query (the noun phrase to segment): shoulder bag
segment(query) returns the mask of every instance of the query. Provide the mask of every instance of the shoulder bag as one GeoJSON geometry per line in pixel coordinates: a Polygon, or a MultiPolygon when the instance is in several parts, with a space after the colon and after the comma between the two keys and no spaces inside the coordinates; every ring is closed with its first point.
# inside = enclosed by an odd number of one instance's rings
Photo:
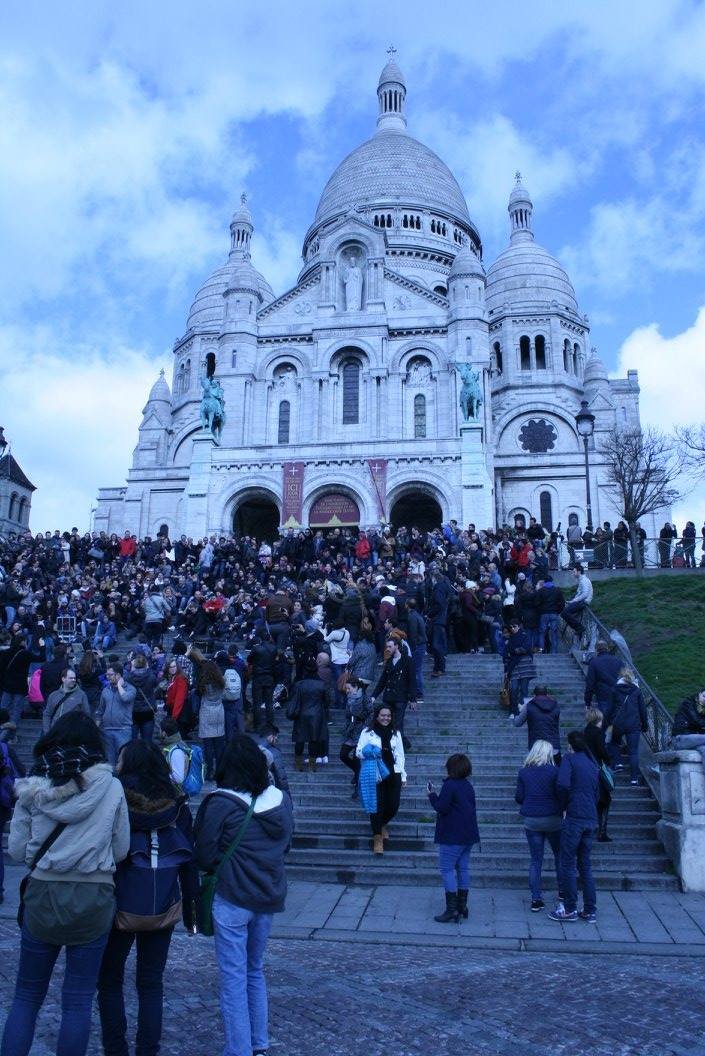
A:
{"type": "Polygon", "coordinates": [[[214,872],[202,874],[200,880],[200,887],[197,906],[197,921],[199,933],[210,938],[214,935],[213,914],[213,904],[217,886],[224,866],[233,856],[239,846],[252,817],[257,797],[255,796],[251,801],[246,814],[235,837],[224,853],[214,872]]]}
{"type": "Polygon", "coordinates": [[[28,883],[31,875],[40,861],[58,838],[61,833],[68,825],[64,822],[59,822],[46,838],[36,853],[30,865],[27,873],[20,882],[19,891],[19,901],[17,913],[17,921],[19,926],[22,927],[24,916],[24,899],[28,883]]]}

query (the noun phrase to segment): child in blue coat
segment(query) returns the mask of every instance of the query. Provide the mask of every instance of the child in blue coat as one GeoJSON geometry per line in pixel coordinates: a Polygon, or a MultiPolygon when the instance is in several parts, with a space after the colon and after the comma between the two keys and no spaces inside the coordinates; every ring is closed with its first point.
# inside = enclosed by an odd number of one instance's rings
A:
{"type": "Polygon", "coordinates": [[[468,779],[472,771],[470,759],[466,755],[458,753],[450,756],[446,763],[447,778],[443,783],[440,793],[436,792],[431,782],[427,783],[429,800],[437,815],[434,842],[439,846],[439,865],[445,889],[446,907],[444,912],[434,917],[437,922],[457,922],[468,917],[469,859],[471,848],[480,840],[477,822],[475,793],[472,785],[468,779]]]}

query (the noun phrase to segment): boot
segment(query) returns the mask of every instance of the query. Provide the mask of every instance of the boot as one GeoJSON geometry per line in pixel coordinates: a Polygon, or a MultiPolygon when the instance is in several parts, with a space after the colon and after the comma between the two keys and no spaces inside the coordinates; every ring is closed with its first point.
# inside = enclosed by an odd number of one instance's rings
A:
{"type": "Polygon", "coordinates": [[[309,765],[308,763],[309,772],[314,773],[317,771],[317,764],[315,758],[311,755],[309,759],[309,765]]]}
{"type": "Polygon", "coordinates": [[[438,915],[434,916],[434,921],[442,923],[455,922],[456,924],[459,920],[458,909],[458,897],[456,892],[445,892],[446,904],[446,908],[444,912],[438,915]]]}
{"type": "Polygon", "coordinates": [[[294,763],[295,770],[300,772],[304,771],[303,756],[295,756],[294,763]]]}
{"type": "Polygon", "coordinates": [[[373,841],[373,853],[376,855],[382,855],[384,851],[383,838],[381,834],[375,834],[373,841]]]}
{"type": "Polygon", "coordinates": [[[457,895],[458,897],[458,916],[464,919],[468,919],[469,914],[467,902],[468,902],[468,889],[458,889],[457,895]]]}

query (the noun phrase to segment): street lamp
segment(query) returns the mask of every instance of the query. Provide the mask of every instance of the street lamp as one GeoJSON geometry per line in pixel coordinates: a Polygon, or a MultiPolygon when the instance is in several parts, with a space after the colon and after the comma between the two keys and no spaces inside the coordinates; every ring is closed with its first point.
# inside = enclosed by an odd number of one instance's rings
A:
{"type": "Polygon", "coordinates": [[[586,529],[592,533],[592,517],[590,483],[589,470],[589,459],[588,446],[589,440],[594,431],[595,415],[589,411],[587,402],[584,398],[581,402],[581,407],[575,419],[578,433],[583,438],[585,465],[587,519],[586,529]]]}

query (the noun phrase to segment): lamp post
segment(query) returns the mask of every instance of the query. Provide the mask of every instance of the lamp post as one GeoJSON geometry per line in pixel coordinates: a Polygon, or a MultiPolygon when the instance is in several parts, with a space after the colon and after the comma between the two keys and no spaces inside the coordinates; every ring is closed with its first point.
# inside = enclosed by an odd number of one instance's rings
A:
{"type": "Polygon", "coordinates": [[[589,459],[588,442],[594,431],[595,415],[589,411],[587,401],[582,399],[580,410],[575,418],[577,430],[583,440],[585,465],[587,522],[586,529],[592,533],[592,514],[589,469],[589,459]]]}

